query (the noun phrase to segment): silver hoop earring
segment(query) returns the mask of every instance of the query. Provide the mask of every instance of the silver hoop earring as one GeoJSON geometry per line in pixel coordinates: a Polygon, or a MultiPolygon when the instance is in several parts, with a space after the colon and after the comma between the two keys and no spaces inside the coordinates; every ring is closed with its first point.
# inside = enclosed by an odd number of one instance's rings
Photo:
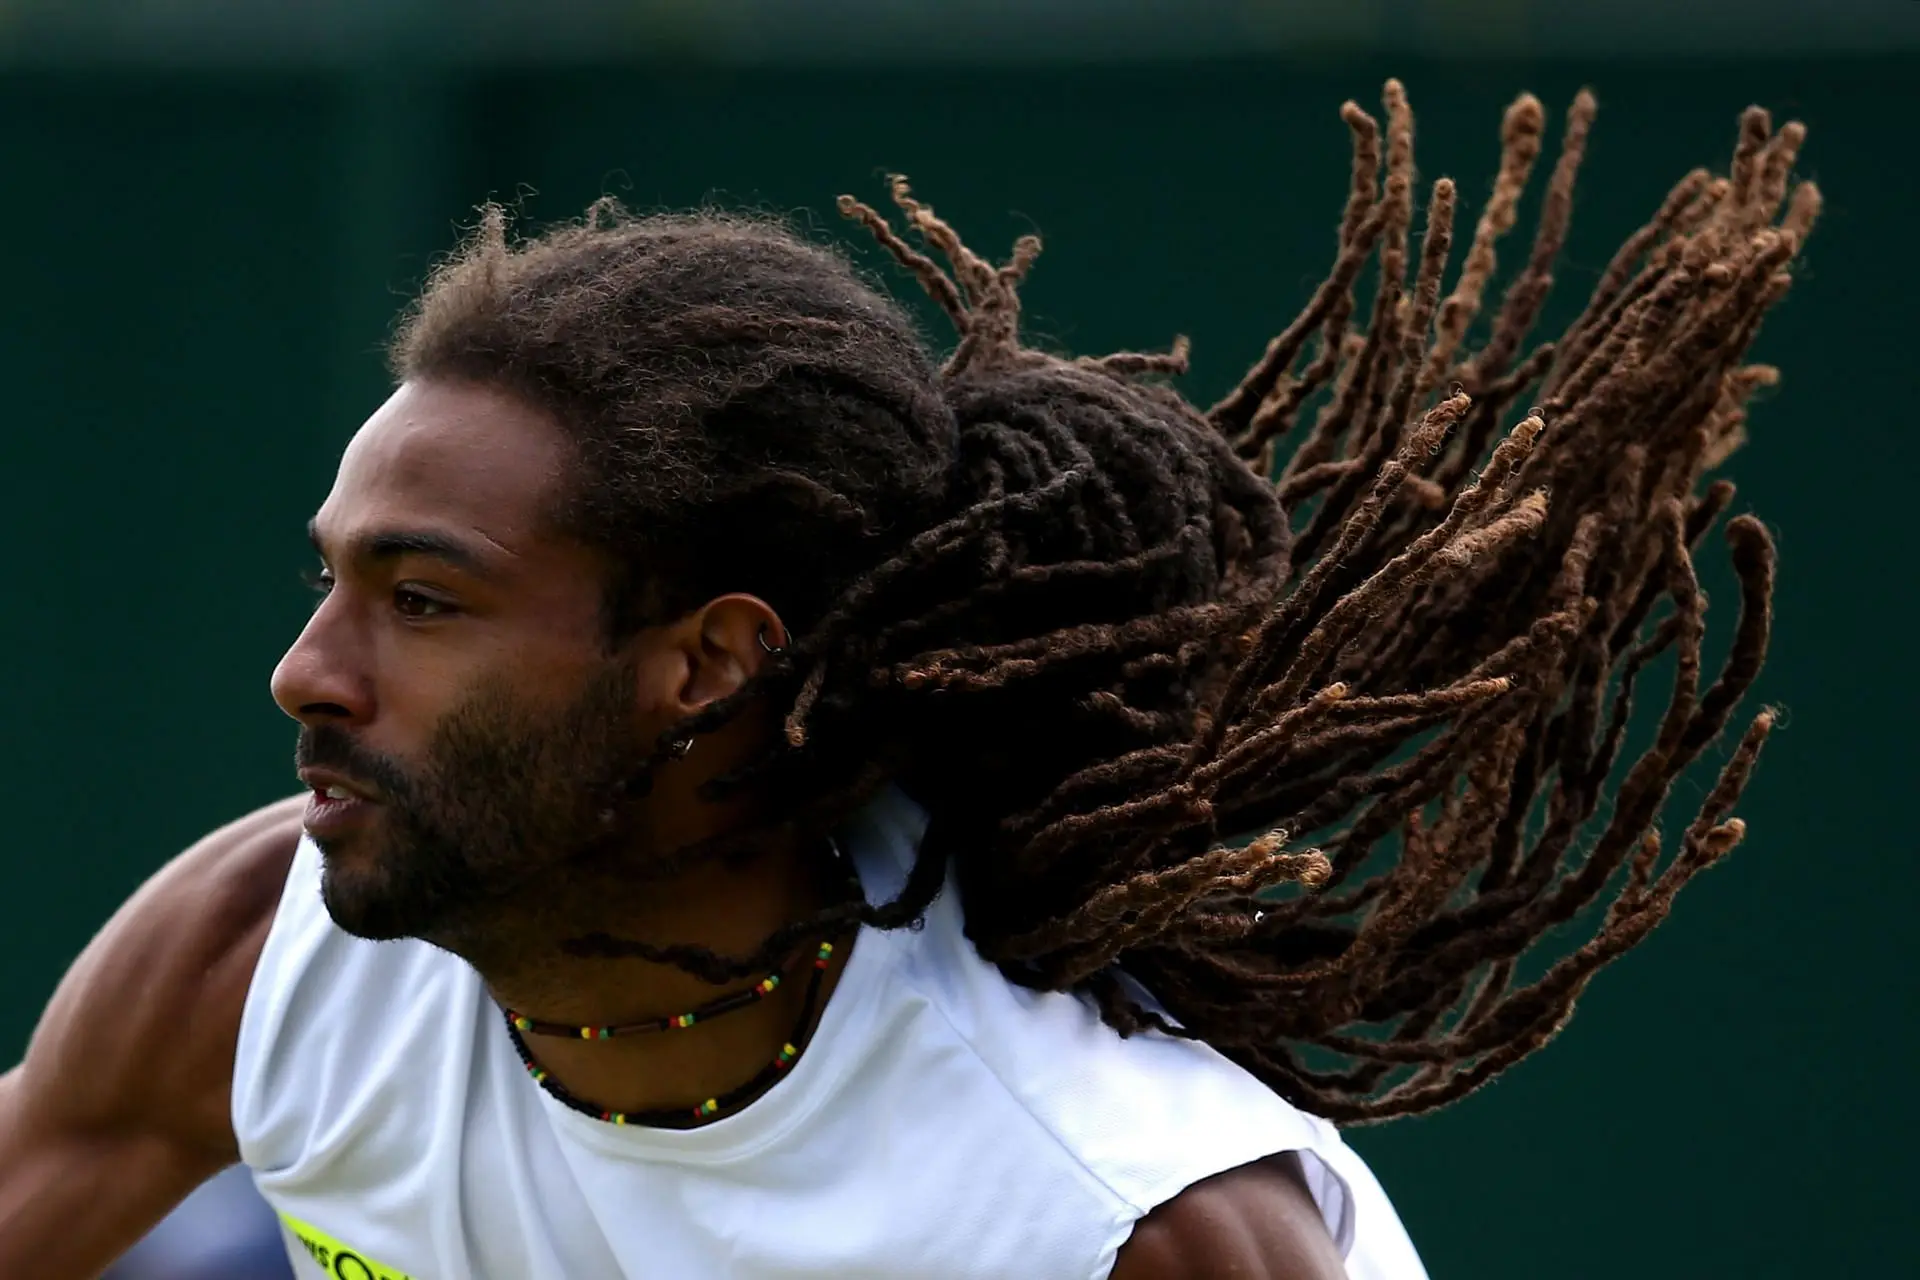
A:
{"type": "Polygon", "coordinates": [[[693,739],[691,735],[673,741],[667,745],[667,755],[676,760],[685,758],[690,752],[693,745],[693,739]]]}
{"type": "Polygon", "coordinates": [[[770,655],[778,655],[785,652],[784,646],[775,646],[768,641],[768,626],[764,623],[758,631],[758,641],[764,652],[770,655]]]}

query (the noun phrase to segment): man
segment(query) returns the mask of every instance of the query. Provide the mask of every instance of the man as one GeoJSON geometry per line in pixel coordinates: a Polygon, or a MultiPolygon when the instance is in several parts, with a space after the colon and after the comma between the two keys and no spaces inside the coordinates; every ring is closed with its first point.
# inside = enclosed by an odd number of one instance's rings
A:
{"type": "Polygon", "coordinates": [[[1749,111],[1729,179],[1690,174],[1604,275],[1586,312],[1555,346],[1522,353],[1562,235],[1593,101],[1575,101],[1533,252],[1473,353],[1462,349],[1544,128],[1533,98],[1508,111],[1502,169],[1454,288],[1442,299],[1456,193],[1436,181],[1411,279],[1412,118],[1390,82],[1383,183],[1379,127],[1349,103],[1356,166],[1333,273],[1235,391],[1203,415],[1161,383],[1185,353],[1065,360],[1019,344],[1017,288],[1039,244],[993,267],[896,181],[895,202],[946,271],[858,201],[841,202],[952,316],[961,340],[937,366],[908,320],[833,252],[765,222],[714,215],[636,218],[603,201],[580,223],[513,245],[498,212],[429,283],[394,343],[397,390],[357,433],[310,528],[321,565],[315,614],[273,675],[308,792],[213,833],[154,877],[74,964],[21,1066],[0,1080],[0,1275],[91,1275],[210,1173],[243,1161],[280,1217],[299,1274],[344,1277],[1409,1277],[1422,1269],[1384,1194],[1332,1125],[1428,1110],[1467,1093],[1551,1037],[1594,972],[1663,919],[1678,888],[1740,838],[1730,811],[1772,721],[1755,717],[1669,861],[1652,827],[1670,783],[1722,730],[1765,654],[1772,544],[1749,516],[1726,529],[1745,594],[1727,665],[1701,687],[1704,610],[1689,553],[1732,496],[1702,477],[1739,442],[1746,396],[1773,375],[1740,359],[1819,206],[1805,184],[1779,214],[1802,131],[1749,111]],[[1603,803],[1637,672],[1670,648],[1678,671],[1655,741],[1603,803]],[[1514,984],[1516,959],[1620,878],[1594,937],[1531,984],[1514,984]],[[1349,332],[1355,276],[1376,259],[1382,282],[1364,330],[1349,332]],[[1273,484],[1275,446],[1313,404],[1314,418],[1273,484]],[[1502,415],[1535,387],[1541,406],[1494,443],[1502,415]]]}

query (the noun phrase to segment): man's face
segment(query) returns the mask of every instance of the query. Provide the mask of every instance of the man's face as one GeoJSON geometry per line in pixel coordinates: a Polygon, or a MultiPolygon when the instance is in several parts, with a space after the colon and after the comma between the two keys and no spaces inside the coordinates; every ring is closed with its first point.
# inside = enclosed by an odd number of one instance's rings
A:
{"type": "Polygon", "coordinates": [[[551,530],[541,513],[562,474],[565,447],[557,429],[538,412],[495,390],[458,384],[408,383],[362,427],[343,456],[334,488],[312,523],[324,597],[272,678],[276,702],[301,723],[297,763],[312,790],[306,826],[325,856],[323,891],[328,910],[343,928],[365,937],[444,936],[489,919],[528,884],[607,839],[603,814],[612,785],[638,767],[658,728],[643,706],[636,655],[607,653],[600,612],[605,565],[590,549],[551,530]]]}

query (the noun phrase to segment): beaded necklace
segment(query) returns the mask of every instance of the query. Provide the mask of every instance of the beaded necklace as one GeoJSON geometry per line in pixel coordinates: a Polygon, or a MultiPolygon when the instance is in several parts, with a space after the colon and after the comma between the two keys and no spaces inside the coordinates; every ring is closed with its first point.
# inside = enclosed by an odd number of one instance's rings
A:
{"type": "Polygon", "coordinates": [[[601,1040],[640,1034],[690,1028],[698,1023],[757,1002],[778,989],[783,980],[783,973],[775,971],[750,988],[732,993],[702,1005],[689,1012],[632,1023],[599,1026],[562,1023],[530,1018],[512,1009],[503,1009],[510,1024],[518,1033],[573,1039],[601,1040]]]}
{"type": "Polygon", "coordinates": [[[595,1106],[571,1094],[535,1061],[521,1034],[519,1015],[503,1010],[509,1035],[521,1062],[533,1080],[560,1103],[586,1116],[617,1125],[637,1125],[659,1127],[685,1127],[689,1121],[700,1121],[757,1095],[788,1070],[800,1054],[798,1043],[804,1040],[816,1009],[822,983],[834,949],[831,941],[822,941],[814,956],[810,981],[795,1028],[773,1061],[753,1078],[737,1088],[707,1099],[695,1107],[673,1107],[623,1113],[595,1106]]]}

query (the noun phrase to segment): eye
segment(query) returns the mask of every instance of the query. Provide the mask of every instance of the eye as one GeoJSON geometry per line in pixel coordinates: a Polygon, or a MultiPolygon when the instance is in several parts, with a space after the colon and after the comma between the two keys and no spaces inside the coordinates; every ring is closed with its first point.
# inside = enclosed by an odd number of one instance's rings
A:
{"type": "Polygon", "coordinates": [[[323,569],[309,569],[301,571],[301,578],[316,595],[315,606],[330,593],[334,585],[334,578],[330,571],[323,569]]]}
{"type": "Polygon", "coordinates": [[[444,616],[455,611],[452,606],[443,601],[403,585],[394,590],[395,609],[407,618],[430,618],[444,616]]]}

